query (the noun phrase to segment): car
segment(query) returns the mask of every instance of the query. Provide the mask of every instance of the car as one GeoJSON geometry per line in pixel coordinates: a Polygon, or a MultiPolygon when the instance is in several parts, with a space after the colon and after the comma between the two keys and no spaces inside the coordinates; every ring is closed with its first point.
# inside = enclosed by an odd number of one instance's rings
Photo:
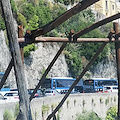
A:
{"type": "Polygon", "coordinates": [[[46,90],[45,93],[46,96],[53,96],[60,95],[60,93],[56,90],[46,90]]]}
{"type": "Polygon", "coordinates": [[[0,95],[0,103],[6,103],[6,101],[7,103],[6,98],[3,98],[5,97],[1,94],[0,95]]]}
{"type": "Polygon", "coordinates": [[[60,92],[61,94],[65,94],[69,91],[67,90],[61,90],[60,92]]]}
{"type": "MultiPolygon", "coordinates": [[[[38,89],[34,96],[34,98],[40,97],[44,97],[45,95],[44,90],[40,89],[38,89]]],[[[34,89],[28,89],[28,94],[31,95],[33,93],[34,89]]]]}
{"type": "Polygon", "coordinates": [[[118,92],[118,86],[104,86],[103,88],[103,92],[118,92]]]}
{"type": "Polygon", "coordinates": [[[18,91],[10,91],[6,93],[5,93],[4,97],[6,100],[13,101],[19,101],[19,98],[18,91]]]}

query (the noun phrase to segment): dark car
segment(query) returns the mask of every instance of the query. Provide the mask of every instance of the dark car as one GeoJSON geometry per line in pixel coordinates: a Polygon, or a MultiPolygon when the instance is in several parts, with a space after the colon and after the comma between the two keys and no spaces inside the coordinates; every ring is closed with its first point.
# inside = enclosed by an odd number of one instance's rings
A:
{"type": "MultiPolygon", "coordinates": [[[[34,96],[35,98],[38,97],[44,97],[45,95],[45,90],[41,89],[37,90],[37,91],[34,96]]],[[[32,95],[31,94],[33,93],[34,89],[28,89],[28,94],[32,95]]]]}

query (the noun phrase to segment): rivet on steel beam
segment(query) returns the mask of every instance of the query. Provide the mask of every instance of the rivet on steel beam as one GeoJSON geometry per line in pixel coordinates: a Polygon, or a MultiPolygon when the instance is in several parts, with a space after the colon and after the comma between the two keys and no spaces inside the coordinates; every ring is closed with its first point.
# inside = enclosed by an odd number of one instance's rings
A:
{"type": "Polygon", "coordinates": [[[111,43],[113,37],[115,37],[115,31],[113,30],[111,30],[107,37],[107,39],[108,37],[111,43]]]}
{"type": "Polygon", "coordinates": [[[115,39],[116,39],[120,40],[118,38],[120,37],[120,33],[119,33],[115,35],[115,39]]]}
{"type": "Polygon", "coordinates": [[[70,43],[72,41],[72,37],[74,33],[74,32],[73,28],[68,35],[67,37],[68,37],[70,43]]]}

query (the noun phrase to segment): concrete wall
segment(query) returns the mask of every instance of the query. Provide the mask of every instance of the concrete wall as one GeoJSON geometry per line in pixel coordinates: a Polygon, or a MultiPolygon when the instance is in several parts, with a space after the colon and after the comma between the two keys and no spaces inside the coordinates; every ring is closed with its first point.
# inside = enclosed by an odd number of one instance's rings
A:
{"type": "Polygon", "coordinates": [[[17,103],[15,102],[8,102],[10,103],[4,102],[3,104],[0,100],[0,120],[3,120],[3,115],[6,109],[7,110],[12,114],[10,115],[14,116],[14,113],[15,107],[17,103]]]}
{"type": "MultiPolygon", "coordinates": [[[[74,94],[70,95],[66,101],[63,105],[58,114],[60,115],[60,120],[75,120],[76,116],[76,114],[79,114],[83,112],[83,111],[87,111],[89,112],[94,111],[98,116],[104,120],[106,115],[107,110],[111,107],[117,105],[117,93],[106,94],[101,93],[89,94],[84,93],[86,94],[74,94]]],[[[47,97],[39,99],[34,99],[31,104],[31,107],[33,112],[33,116],[35,120],[44,120],[42,116],[42,106],[43,104],[49,106],[49,111],[44,114],[44,116],[45,120],[50,113],[51,113],[53,105],[55,107],[60,101],[61,100],[63,96],[55,97],[47,97]]]]}
{"type": "MultiPolygon", "coordinates": [[[[59,115],[60,119],[61,120],[75,120],[76,116],[76,114],[79,114],[83,112],[84,111],[90,112],[94,111],[98,116],[104,120],[106,115],[107,110],[111,107],[117,105],[117,93],[109,93],[111,94],[105,93],[97,93],[91,94],[93,93],[86,94],[88,93],[85,93],[81,94],[71,94],[63,105],[62,107],[56,115],[56,116],[59,115]]],[[[59,95],[61,96],[48,97],[36,98],[31,101],[31,108],[33,119],[34,120],[46,120],[47,116],[52,112],[52,109],[56,109],[55,108],[59,102],[60,102],[63,97],[63,95],[59,95]],[[45,112],[42,114],[42,110],[45,112]],[[45,109],[46,106],[46,111],[45,109]],[[43,106],[44,104],[44,107],[43,106]],[[43,109],[44,108],[44,110],[43,109]]],[[[4,109],[9,109],[10,111],[14,111],[14,108],[15,102],[14,105],[10,103],[10,104],[5,105],[3,104],[1,105],[0,103],[0,108],[2,107],[2,109],[0,109],[0,116],[0,120],[3,120],[1,116],[3,115],[4,111],[4,109]]]]}

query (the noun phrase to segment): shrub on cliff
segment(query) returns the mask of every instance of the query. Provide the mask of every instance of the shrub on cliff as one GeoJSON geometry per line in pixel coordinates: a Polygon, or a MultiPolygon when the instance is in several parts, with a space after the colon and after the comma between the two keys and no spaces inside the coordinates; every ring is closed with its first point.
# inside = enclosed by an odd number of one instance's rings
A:
{"type": "Polygon", "coordinates": [[[117,107],[115,106],[113,107],[112,107],[107,111],[107,115],[105,120],[117,120],[117,107]]]}
{"type": "Polygon", "coordinates": [[[77,118],[74,120],[103,120],[100,118],[93,112],[87,113],[89,112],[85,112],[82,114],[77,115],[77,118]]]}

